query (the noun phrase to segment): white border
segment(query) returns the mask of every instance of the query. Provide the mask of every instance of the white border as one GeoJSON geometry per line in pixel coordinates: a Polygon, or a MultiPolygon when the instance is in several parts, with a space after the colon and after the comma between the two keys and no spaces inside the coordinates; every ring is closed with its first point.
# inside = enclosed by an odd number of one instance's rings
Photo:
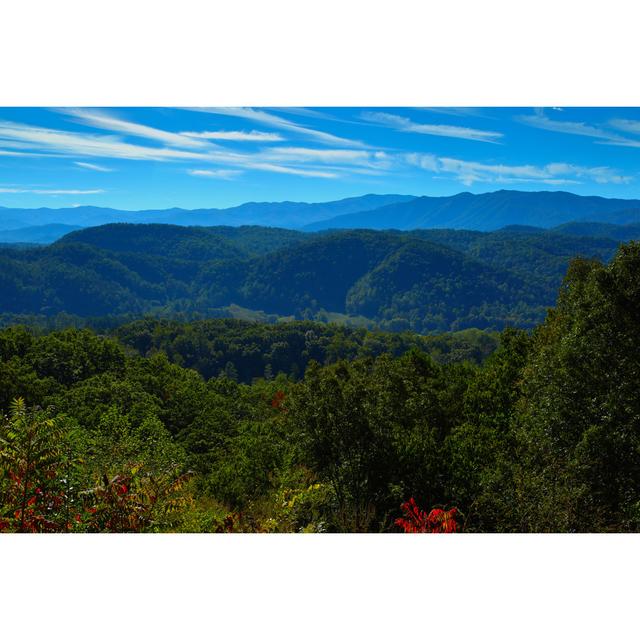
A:
{"type": "MultiPolygon", "coordinates": [[[[640,85],[637,81],[639,8],[636,2],[617,0],[604,2],[464,0],[441,1],[235,0],[229,2],[141,0],[24,0],[3,3],[0,9],[0,103],[4,105],[278,105],[301,106],[340,105],[482,105],[640,105],[640,85]]],[[[5,637],[88,638],[190,638],[194,637],[361,638],[426,637],[557,638],[628,637],[637,627],[638,536],[136,536],[0,536],[2,628],[5,637]]]]}
{"type": "Polygon", "coordinates": [[[141,535],[0,536],[3,567],[0,596],[3,607],[3,628],[16,631],[5,636],[34,638],[103,639],[232,637],[245,638],[463,638],[526,639],[634,637],[629,632],[637,629],[637,592],[635,581],[640,569],[637,536],[631,535],[342,535],[169,535],[141,535]]]}
{"type": "Polygon", "coordinates": [[[235,0],[222,3],[208,0],[55,0],[24,0],[2,3],[0,10],[0,103],[6,105],[154,105],[159,106],[212,105],[264,106],[391,105],[430,106],[639,105],[640,89],[637,79],[639,4],[630,0],[537,0],[533,3],[514,0],[455,0],[438,2],[425,0],[235,0]]]}

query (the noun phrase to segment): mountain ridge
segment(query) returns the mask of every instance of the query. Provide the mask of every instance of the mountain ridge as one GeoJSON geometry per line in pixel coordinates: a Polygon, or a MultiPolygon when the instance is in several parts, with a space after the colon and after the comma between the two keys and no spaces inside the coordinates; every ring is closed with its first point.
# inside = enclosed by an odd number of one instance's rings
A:
{"type": "Polygon", "coordinates": [[[568,222],[584,219],[610,223],[609,217],[630,222],[640,221],[640,200],[609,198],[598,196],[583,196],[563,191],[540,191],[534,192],[505,190],[480,194],[462,193],[442,197],[422,196],[403,203],[393,203],[368,212],[361,212],[340,216],[306,225],[302,230],[313,231],[329,229],[368,228],[380,230],[399,229],[442,228],[491,231],[510,225],[533,226],[548,228],[568,222]]]}
{"type": "Polygon", "coordinates": [[[583,196],[564,191],[532,191],[500,190],[478,194],[463,192],[449,196],[420,196],[389,194],[371,194],[318,203],[286,201],[278,202],[248,202],[229,208],[202,208],[190,210],[176,207],[167,209],[148,209],[135,211],[89,206],[54,209],[49,208],[29,209],[0,208],[0,242],[6,242],[6,232],[24,230],[22,234],[12,234],[24,242],[30,242],[31,227],[55,224],[89,227],[118,222],[172,224],[183,226],[233,226],[254,225],[310,231],[337,229],[367,228],[377,230],[398,229],[402,230],[440,228],[491,231],[508,226],[532,226],[549,228],[570,222],[589,221],[617,224],[640,223],[640,199],[605,198],[600,196],[583,196]]]}
{"type": "Polygon", "coordinates": [[[249,202],[229,208],[214,208],[184,209],[175,207],[166,209],[124,210],[106,207],[84,206],[55,209],[47,208],[27,209],[3,208],[0,217],[0,231],[57,223],[68,224],[82,227],[97,226],[116,222],[177,224],[181,226],[211,226],[223,224],[234,226],[246,224],[259,224],[263,226],[283,226],[289,228],[298,228],[320,219],[377,208],[386,204],[411,200],[416,196],[395,194],[367,194],[333,201],[315,203],[287,201],[281,202],[249,202]]]}

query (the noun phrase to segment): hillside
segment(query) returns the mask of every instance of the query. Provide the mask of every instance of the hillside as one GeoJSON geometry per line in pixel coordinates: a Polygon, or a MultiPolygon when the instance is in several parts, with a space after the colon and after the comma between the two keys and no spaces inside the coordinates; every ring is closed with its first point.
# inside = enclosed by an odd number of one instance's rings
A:
{"type": "Polygon", "coordinates": [[[542,318],[546,307],[552,304],[569,262],[576,255],[609,261],[619,243],[616,239],[579,237],[550,232],[497,231],[490,233],[449,230],[419,230],[401,233],[364,230],[306,234],[279,229],[113,224],[73,232],[48,247],[0,248],[1,313],[52,316],[63,313],[86,317],[160,313],[166,315],[181,313],[215,316],[237,316],[228,309],[240,307],[247,318],[253,311],[301,319],[328,319],[373,324],[383,329],[431,332],[472,327],[498,329],[508,325],[531,327],[542,318]]]}
{"type": "Polygon", "coordinates": [[[619,224],[581,221],[565,223],[551,230],[560,234],[587,237],[602,237],[611,238],[623,242],[640,239],[640,223],[619,224]]]}
{"type": "MultiPolygon", "coordinates": [[[[192,322],[143,318],[107,331],[67,328],[47,332],[14,325],[0,330],[1,487],[1,532],[389,532],[393,531],[494,532],[639,532],[640,404],[637,390],[640,350],[638,327],[640,244],[621,245],[610,264],[574,262],[552,312],[532,333],[509,329],[498,335],[472,330],[434,336],[361,330],[307,322],[269,324],[210,319],[192,322]],[[411,508],[417,522],[435,520],[430,526],[408,527],[411,508]],[[427,514],[449,514],[437,521],[427,514]]],[[[493,298],[506,306],[518,282],[451,249],[414,238],[368,231],[334,235],[310,241],[309,268],[337,243],[353,251],[351,276],[375,263],[355,287],[363,298],[349,304],[394,304],[400,308],[407,290],[419,305],[435,285],[437,297],[461,308],[493,298]]],[[[64,256],[66,266],[111,261],[113,269],[123,255],[71,242],[34,252],[49,263],[64,256]]]]}
{"type": "Polygon", "coordinates": [[[519,274],[524,278],[555,289],[566,271],[569,257],[580,256],[595,258],[606,262],[612,257],[619,243],[617,239],[610,237],[564,235],[555,229],[550,230],[525,228],[506,228],[491,232],[471,232],[456,230],[418,230],[405,233],[406,235],[436,242],[464,252],[467,256],[498,269],[504,269],[519,274]]]}

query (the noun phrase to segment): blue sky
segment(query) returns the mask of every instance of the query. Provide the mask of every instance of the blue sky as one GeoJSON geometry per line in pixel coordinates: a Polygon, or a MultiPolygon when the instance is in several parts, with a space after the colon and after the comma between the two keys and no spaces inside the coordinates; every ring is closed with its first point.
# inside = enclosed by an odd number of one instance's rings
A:
{"type": "Polygon", "coordinates": [[[465,190],[477,193],[502,189],[539,190],[565,190],[580,194],[640,198],[640,109],[624,108],[341,108],[0,108],[0,207],[59,207],[91,205],[130,209],[227,207],[249,201],[326,201],[370,193],[397,193],[419,195],[451,195],[465,190]]]}

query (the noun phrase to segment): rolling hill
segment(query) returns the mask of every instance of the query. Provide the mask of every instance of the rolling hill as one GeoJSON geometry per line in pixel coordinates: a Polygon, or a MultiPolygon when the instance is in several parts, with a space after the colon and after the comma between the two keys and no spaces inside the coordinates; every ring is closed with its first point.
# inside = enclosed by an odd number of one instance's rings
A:
{"type": "Polygon", "coordinates": [[[426,332],[473,327],[498,329],[508,325],[531,327],[542,319],[547,306],[552,305],[569,260],[577,255],[609,260],[620,242],[613,238],[571,236],[554,231],[513,229],[490,232],[454,230],[415,230],[410,232],[359,230],[306,234],[284,229],[249,227],[206,228],[165,225],[111,224],[72,232],[48,247],[0,248],[0,314],[19,314],[97,316],[188,313],[209,316],[225,315],[231,307],[302,319],[365,319],[385,329],[426,332]]]}

